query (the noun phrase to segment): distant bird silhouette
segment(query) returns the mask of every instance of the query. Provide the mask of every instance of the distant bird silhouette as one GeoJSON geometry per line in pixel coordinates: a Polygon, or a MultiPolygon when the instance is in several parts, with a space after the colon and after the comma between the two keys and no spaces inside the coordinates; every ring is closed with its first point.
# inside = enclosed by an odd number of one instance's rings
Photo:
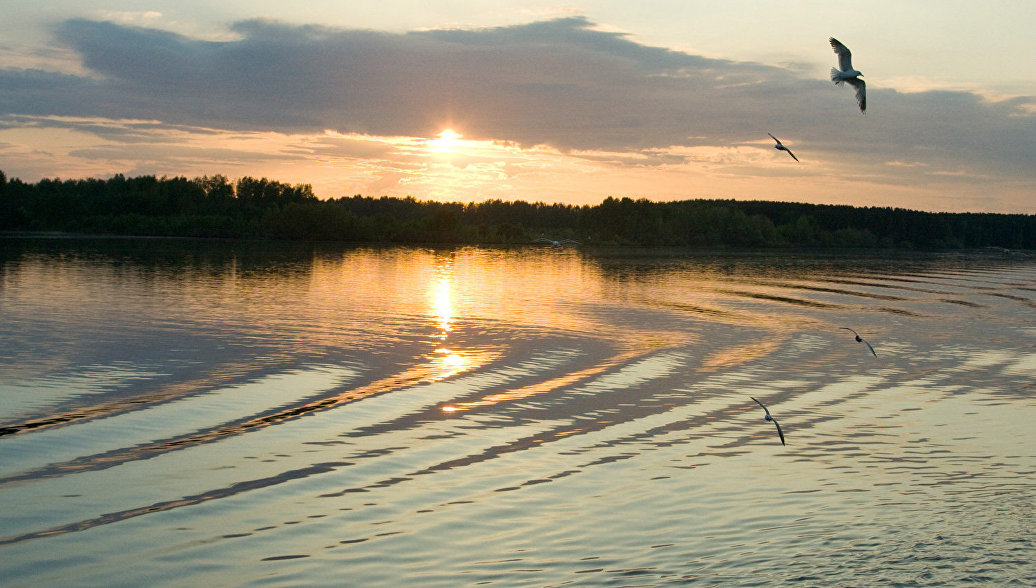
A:
{"type": "Polygon", "coordinates": [[[775,425],[779,436],[782,443],[782,445],[786,445],[784,436],[781,428],[778,422],[772,416],[766,406],[764,405],[758,400],[753,397],[749,397],[753,400],[763,408],[765,412],[765,421],[772,421],[775,425]]]}
{"type": "Polygon", "coordinates": [[[774,147],[775,149],[787,152],[795,161],[799,161],[792,151],[785,146],[783,144],[780,140],[770,133],[767,134],[776,142],[774,147]]]}
{"type": "Polygon", "coordinates": [[[560,247],[567,244],[572,244],[579,245],[580,242],[570,239],[554,240],[543,237],[534,240],[533,243],[546,243],[551,245],[555,247],[560,247]]]}
{"type": "Polygon", "coordinates": [[[864,76],[861,72],[853,68],[851,61],[851,52],[847,47],[837,40],[832,37],[829,41],[835,53],[838,57],[839,68],[831,68],[831,79],[835,84],[840,86],[844,83],[848,83],[855,88],[855,95],[861,112],[865,112],[866,108],[866,85],[864,81],[858,78],[864,76]]]}
{"type": "Polygon", "coordinates": [[[841,328],[845,330],[848,330],[854,334],[856,342],[860,342],[864,343],[874,356],[876,357],[876,353],[870,343],[863,339],[857,332],[850,328],[846,327],[841,328]]]}

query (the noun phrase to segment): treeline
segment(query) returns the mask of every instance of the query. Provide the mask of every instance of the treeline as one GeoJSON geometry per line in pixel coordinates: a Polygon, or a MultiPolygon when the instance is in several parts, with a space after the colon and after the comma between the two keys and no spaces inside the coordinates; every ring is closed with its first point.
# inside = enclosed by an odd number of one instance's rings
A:
{"type": "Polygon", "coordinates": [[[598,205],[581,206],[494,200],[474,204],[444,203],[406,198],[357,196],[319,200],[308,184],[290,185],[271,180],[246,177],[233,182],[221,175],[197,178],[144,176],[70,180],[46,179],[32,184],[0,174],[0,231],[49,231],[123,235],[318,240],[357,242],[488,244],[521,244],[544,236],[554,239],[575,239],[587,244],[660,246],[973,248],[977,247],[1036,248],[1036,214],[931,213],[902,209],[757,201],[693,200],[670,202],[608,198],[598,205]]]}

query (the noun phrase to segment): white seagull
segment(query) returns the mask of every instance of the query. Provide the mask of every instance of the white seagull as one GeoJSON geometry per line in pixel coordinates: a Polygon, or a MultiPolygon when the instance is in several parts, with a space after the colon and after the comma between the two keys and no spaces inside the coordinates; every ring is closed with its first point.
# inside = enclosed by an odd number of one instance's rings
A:
{"type": "Polygon", "coordinates": [[[544,243],[549,244],[555,247],[560,247],[564,245],[570,244],[579,245],[580,242],[570,239],[555,240],[543,237],[534,240],[533,243],[544,243]]]}
{"type": "Polygon", "coordinates": [[[834,83],[839,86],[846,82],[855,88],[855,95],[861,112],[865,112],[866,108],[866,83],[860,78],[864,75],[859,71],[854,69],[851,62],[851,52],[847,47],[837,40],[832,37],[829,40],[834,52],[838,57],[838,62],[839,68],[831,68],[831,78],[834,83]]]}
{"type": "Polygon", "coordinates": [[[775,149],[787,152],[795,161],[799,161],[795,155],[793,154],[791,150],[784,146],[782,142],[773,135],[768,132],[768,134],[776,143],[774,147],[775,149]]]}
{"type": "Polygon", "coordinates": [[[785,441],[783,433],[779,424],[771,415],[769,411],[766,406],[759,401],[753,397],[749,397],[753,400],[760,405],[764,409],[765,413],[765,421],[772,421],[775,425],[781,441],[783,446],[785,445],[785,441]]]}
{"type": "Polygon", "coordinates": [[[845,330],[848,330],[854,334],[856,342],[860,342],[864,343],[874,356],[876,357],[876,353],[870,343],[863,339],[857,332],[850,328],[846,327],[841,328],[845,330]]]}

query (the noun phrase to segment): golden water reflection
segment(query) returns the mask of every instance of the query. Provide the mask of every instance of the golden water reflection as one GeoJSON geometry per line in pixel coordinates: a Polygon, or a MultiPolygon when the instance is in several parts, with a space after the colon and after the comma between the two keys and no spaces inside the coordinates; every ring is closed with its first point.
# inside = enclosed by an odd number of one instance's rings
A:
{"type": "Polygon", "coordinates": [[[598,364],[588,368],[567,373],[563,375],[540,382],[507,390],[503,392],[487,394],[476,400],[451,404],[443,407],[442,411],[448,413],[454,413],[526,399],[558,390],[590,379],[638,357],[644,356],[657,350],[651,349],[635,351],[629,351],[603,361],[598,364]]]}
{"type": "MultiPolygon", "coordinates": [[[[1031,316],[1032,269],[1000,274],[993,287],[969,274],[945,279],[924,293],[896,273],[882,277],[889,287],[831,288],[829,277],[772,270],[742,271],[738,257],[727,274],[716,261],[688,259],[665,266],[651,259],[600,259],[581,252],[355,248],[273,260],[185,261],[176,266],[112,256],[86,263],[36,255],[4,266],[1,327],[9,370],[0,374],[25,391],[27,361],[41,376],[95,378],[73,399],[62,386],[34,386],[50,420],[5,415],[3,450],[26,464],[0,478],[0,562],[10,584],[60,584],[111,584],[111,569],[128,570],[127,584],[172,577],[193,584],[253,583],[276,576],[311,583],[345,574],[359,584],[488,582],[569,583],[598,562],[633,562],[581,576],[602,584],[702,576],[749,583],[760,564],[781,570],[785,581],[822,577],[841,585],[886,563],[890,552],[918,553],[927,558],[898,577],[924,577],[934,556],[951,566],[946,584],[963,577],[1003,569],[1019,578],[1030,569],[1027,547],[1031,457],[1017,448],[1031,437],[1032,333],[1023,319],[1031,316]],[[880,346],[876,360],[835,330],[842,324],[862,325],[880,346]],[[750,399],[752,393],[770,404],[789,437],[783,447],[750,399]],[[849,569],[860,537],[882,538],[875,558],[849,569]],[[978,555],[950,559],[935,536],[973,538],[952,548],[978,555]],[[128,370],[155,375],[144,384],[100,381],[128,370]],[[217,566],[195,565],[200,545],[217,566]],[[789,540],[809,556],[788,560],[789,540]],[[945,503],[968,515],[946,518],[945,503]],[[399,553],[405,566],[384,566],[399,553]]],[[[855,279],[856,265],[833,279],[855,279]]]]}
{"type": "MultiPolygon", "coordinates": [[[[431,303],[430,313],[435,322],[438,332],[436,336],[443,345],[452,330],[452,324],[455,314],[451,289],[453,278],[453,254],[437,256],[435,260],[435,269],[429,289],[428,297],[431,303]]],[[[460,350],[448,348],[444,345],[436,348],[434,354],[435,362],[440,374],[434,379],[439,380],[448,378],[471,368],[473,363],[480,363],[468,361],[466,352],[460,350]]]]}
{"type": "Polygon", "coordinates": [[[466,354],[445,348],[440,348],[435,351],[436,357],[436,363],[439,373],[434,379],[439,380],[448,378],[472,368],[477,364],[483,363],[478,361],[473,361],[473,358],[466,354]]]}
{"type": "Polygon", "coordinates": [[[435,319],[440,332],[438,336],[441,340],[445,340],[451,330],[451,323],[453,319],[453,308],[451,303],[450,278],[448,274],[442,274],[437,276],[434,280],[430,294],[432,301],[431,313],[435,319]]]}

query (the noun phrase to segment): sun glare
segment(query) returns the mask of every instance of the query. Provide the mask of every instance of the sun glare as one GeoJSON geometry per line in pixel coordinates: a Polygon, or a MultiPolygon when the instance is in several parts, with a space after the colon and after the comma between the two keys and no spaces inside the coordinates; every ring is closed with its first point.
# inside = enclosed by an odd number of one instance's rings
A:
{"type": "Polygon", "coordinates": [[[451,129],[445,129],[438,134],[436,138],[429,141],[430,148],[433,152],[448,153],[455,151],[459,145],[462,135],[451,129]]]}
{"type": "Polygon", "coordinates": [[[431,294],[432,298],[433,314],[437,321],[440,331],[438,337],[444,341],[451,330],[452,315],[453,311],[451,302],[450,281],[448,276],[439,276],[434,283],[433,290],[431,294]]]}

